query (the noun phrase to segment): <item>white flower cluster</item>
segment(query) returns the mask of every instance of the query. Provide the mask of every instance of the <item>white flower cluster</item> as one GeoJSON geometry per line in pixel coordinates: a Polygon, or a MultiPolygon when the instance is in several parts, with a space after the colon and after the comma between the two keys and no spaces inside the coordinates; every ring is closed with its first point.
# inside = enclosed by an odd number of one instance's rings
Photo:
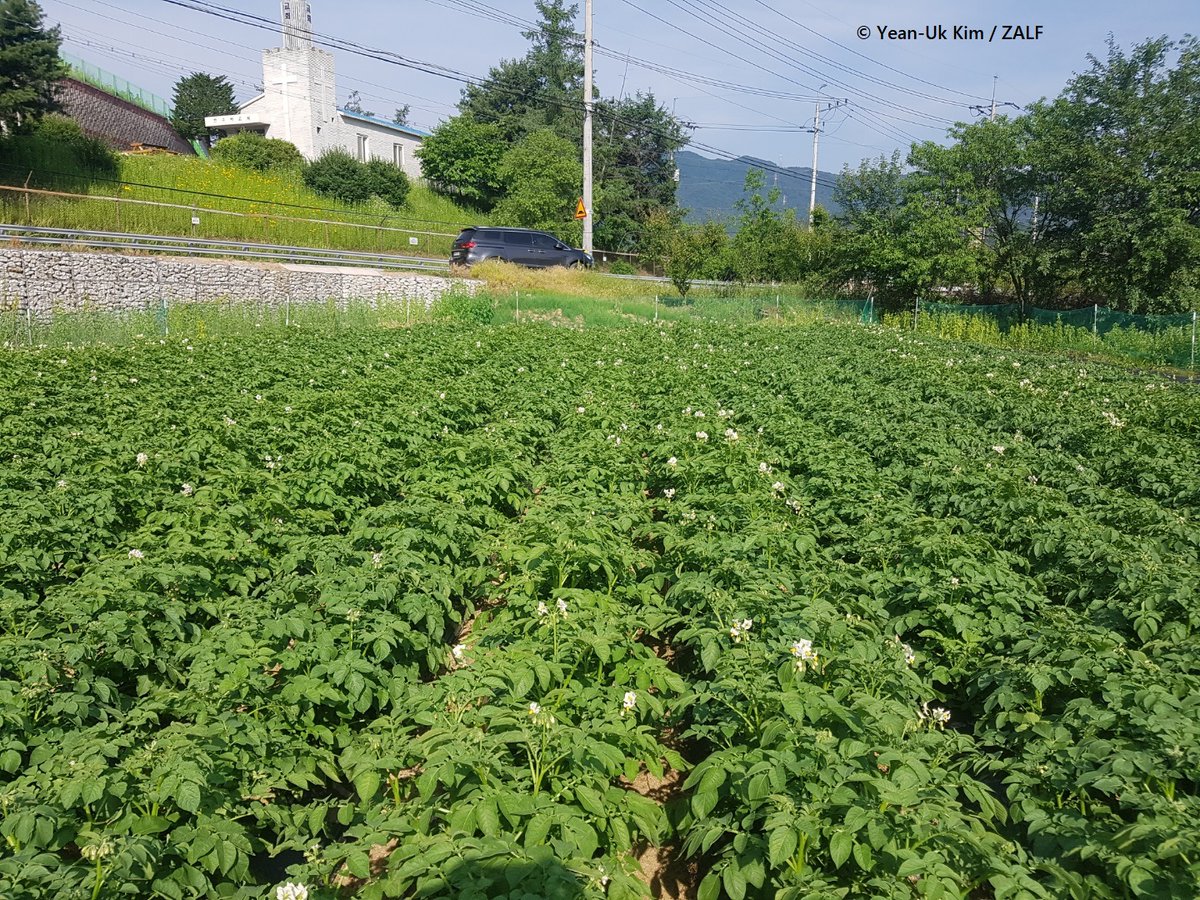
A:
{"type": "Polygon", "coordinates": [[[709,436],[706,432],[702,431],[698,431],[696,434],[696,439],[702,442],[706,442],[709,436]]]}
{"type": "Polygon", "coordinates": [[[950,713],[947,709],[940,707],[929,708],[928,702],[925,702],[918,711],[918,720],[923,723],[927,723],[932,727],[943,729],[949,724],[951,717],[950,713]]]}
{"type": "Polygon", "coordinates": [[[901,641],[899,635],[895,635],[894,639],[896,643],[902,651],[906,664],[911,666],[915,664],[916,657],[912,647],[908,644],[901,641]]]}
{"type": "Polygon", "coordinates": [[[730,636],[736,644],[749,639],[753,624],[753,619],[747,618],[740,621],[735,621],[729,630],[730,636]]]}
{"type": "Polygon", "coordinates": [[[308,890],[304,884],[288,882],[276,888],[276,900],[307,900],[308,896],[308,890]]]}
{"type": "Polygon", "coordinates": [[[556,719],[553,715],[547,714],[543,714],[543,708],[536,702],[531,702],[528,706],[528,714],[534,724],[546,727],[556,724],[556,719]]]}
{"type": "Polygon", "coordinates": [[[98,844],[90,844],[80,849],[80,854],[90,862],[95,862],[109,856],[115,851],[112,843],[108,838],[104,838],[98,844]]]}
{"type": "Polygon", "coordinates": [[[622,703],[622,710],[620,715],[623,717],[628,713],[632,712],[636,709],[637,699],[636,691],[627,691],[624,695],[622,703]]]}
{"type": "Polygon", "coordinates": [[[136,457],[136,460],[138,468],[143,468],[147,465],[149,458],[147,454],[143,452],[139,452],[136,457]]]}
{"type": "Polygon", "coordinates": [[[180,492],[181,496],[190,497],[194,494],[194,488],[192,484],[188,483],[181,484],[180,492]]]}
{"type": "Polygon", "coordinates": [[[672,500],[676,493],[676,489],[672,488],[668,488],[663,491],[663,496],[668,500],[672,500]]]}
{"type": "Polygon", "coordinates": [[[739,439],[739,435],[737,431],[731,428],[727,428],[725,432],[725,436],[727,441],[731,442],[735,442],[739,439]]]}
{"type": "Polygon", "coordinates": [[[994,445],[991,449],[998,454],[1001,455],[1005,454],[1006,447],[1002,445],[994,445]]]}
{"type": "Polygon", "coordinates": [[[667,460],[667,465],[673,468],[677,466],[677,459],[674,455],[667,460]]]}
{"type": "Polygon", "coordinates": [[[454,645],[451,649],[452,658],[457,662],[463,662],[466,650],[466,645],[460,643],[454,645]]]}
{"type": "MultiPolygon", "coordinates": [[[[555,602],[556,607],[560,615],[565,619],[568,614],[568,605],[565,599],[560,597],[555,602]]],[[[549,614],[549,609],[547,605],[544,601],[539,601],[537,607],[536,611],[539,618],[546,618],[549,614]]]]}
{"type": "Polygon", "coordinates": [[[139,549],[131,549],[128,553],[128,557],[131,559],[140,560],[144,558],[143,552],[139,549]]]}
{"type": "Polygon", "coordinates": [[[772,468],[765,462],[760,462],[758,469],[760,474],[768,475],[772,473],[772,468]]]}
{"type": "Polygon", "coordinates": [[[808,639],[800,639],[792,644],[790,650],[792,656],[794,660],[797,671],[803,673],[807,666],[816,666],[818,662],[818,656],[813,647],[812,641],[808,639]]]}
{"type": "Polygon", "coordinates": [[[1103,415],[1110,426],[1118,429],[1124,427],[1125,422],[1117,417],[1115,414],[1110,411],[1104,411],[1103,415]]]}

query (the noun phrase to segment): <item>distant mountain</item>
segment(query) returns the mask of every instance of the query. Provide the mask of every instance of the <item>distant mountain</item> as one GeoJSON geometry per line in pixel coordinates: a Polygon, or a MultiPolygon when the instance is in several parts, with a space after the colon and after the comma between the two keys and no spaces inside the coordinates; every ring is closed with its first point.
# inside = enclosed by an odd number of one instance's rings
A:
{"type": "MultiPolygon", "coordinates": [[[[774,163],[750,157],[741,157],[735,160],[711,159],[687,150],[676,153],[676,164],[681,174],[677,194],[679,205],[689,210],[687,221],[702,222],[711,219],[729,219],[736,215],[735,202],[742,198],[745,178],[748,170],[755,167],[764,169],[767,189],[778,185],[782,194],[780,204],[781,208],[795,208],[799,219],[806,220],[810,193],[811,167],[778,167],[774,163]],[[791,177],[775,171],[776,167],[801,176],[791,177]]],[[[833,214],[840,210],[832,199],[832,185],[838,175],[818,170],[817,203],[833,214]]]]}

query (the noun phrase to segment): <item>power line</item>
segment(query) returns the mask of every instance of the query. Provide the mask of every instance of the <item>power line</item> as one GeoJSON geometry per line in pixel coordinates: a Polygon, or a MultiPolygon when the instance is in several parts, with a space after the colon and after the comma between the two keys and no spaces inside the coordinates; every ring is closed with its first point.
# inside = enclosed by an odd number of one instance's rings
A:
{"type": "MultiPolygon", "coordinates": [[[[725,46],[709,40],[669,20],[649,11],[631,0],[622,0],[625,4],[668,27],[680,32],[690,38],[768,74],[773,77],[783,79],[804,88],[808,86],[737,53],[725,46]]],[[[881,122],[878,127],[889,132],[889,136],[897,138],[902,141],[916,139],[881,122]]]]}
{"type": "MultiPolygon", "coordinates": [[[[467,84],[480,84],[483,80],[451,68],[424,61],[411,59],[388,51],[377,51],[351,41],[313,32],[313,43],[348,52],[374,60],[420,71],[467,84]]],[[[211,15],[217,18],[274,32],[278,26],[271,20],[219,6],[206,0],[160,0],[171,5],[211,15]]],[[[582,111],[582,100],[569,102],[560,98],[534,95],[522,91],[500,88],[503,92],[529,100],[547,103],[576,111],[582,111]]],[[[742,155],[707,144],[690,140],[690,145],[720,158],[734,161],[742,159],[742,155]]],[[[647,127],[641,123],[615,116],[614,120],[660,137],[674,137],[666,132],[647,127]]],[[[770,164],[762,165],[755,162],[755,167],[785,177],[800,178],[797,174],[770,164]]]]}
{"type": "Polygon", "coordinates": [[[987,99],[980,96],[971,94],[921,78],[886,64],[847,45],[841,43],[806,25],[767,3],[763,0],[753,0],[761,6],[796,26],[884,69],[904,76],[920,83],[970,99],[987,99]]]}
{"type": "MultiPolygon", "coordinates": [[[[223,46],[215,46],[148,28],[142,23],[135,23],[110,16],[108,18],[135,29],[200,48],[221,53],[228,53],[228,47],[232,46],[259,54],[259,49],[222,38],[223,46]]],[[[421,100],[439,105],[435,107],[427,107],[415,104],[416,108],[436,113],[448,105],[435,99],[407,93],[402,95],[391,94],[382,96],[371,94],[364,95],[369,99],[385,102],[400,102],[405,103],[412,99],[421,100]]],[[[173,29],[186,32],[190,35],[195,33],[174,23],[155,18],[103,0],[90,0],[95,4],[137,16],[142,19],[164,25],[173,29]]],[[[342,76],[339,80],[360,84],[390,92],[390,87],[350,76],[342,76]]],[[[63,5],[84,12],[91,12],[66,0],[57,0],[63,5]]],[[[246,61],[255,62],[254,58],[229,54],[246,61]]],[[[131,46],[139,46],[125,41],[119,40],[131,46]]]]}
{"type": "Polygon", "coordinates": [[[738,19],[707,0],[665,0],[669,4],[701,21],[709,24],[720,32],[752,48],[813,77],[836,85],[865,98],[917,116],[925,116],[925,121],[911,119],[863,106],[863,110],[870,113],[921,127],[940,127],[928,124],[936,119],[948,125],[953,124],[952,120],[936,117],[861,89],[828,73],[812,68],[794,57],[763,44],[763,38],[789,49],[796,48],[803,49],[748,19],[738,19]]]}

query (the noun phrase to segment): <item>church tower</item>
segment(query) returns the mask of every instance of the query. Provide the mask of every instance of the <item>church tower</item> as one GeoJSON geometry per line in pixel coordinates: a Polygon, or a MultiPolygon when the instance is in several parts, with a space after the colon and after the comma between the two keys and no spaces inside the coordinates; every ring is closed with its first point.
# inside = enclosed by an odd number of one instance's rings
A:
{"type": "Polygon", "coordinates": [[[312,23],[311,6],[308,0],[281,0],[281,18],[283,29],[284,49],[292,50],[312,48],[312,23]]]}
{"type": "Polygon", "coordinates": [[[339,132],[340,120],[337,112],[334,61],[333,55],[314,46],[311,6],[308,0],[281,0],[282,47],[263,51],[264,108],[269,112],[271,124],[269,136],[293,142],[306,159],[315,159],[327,150],[342,146],[339,132]]]}

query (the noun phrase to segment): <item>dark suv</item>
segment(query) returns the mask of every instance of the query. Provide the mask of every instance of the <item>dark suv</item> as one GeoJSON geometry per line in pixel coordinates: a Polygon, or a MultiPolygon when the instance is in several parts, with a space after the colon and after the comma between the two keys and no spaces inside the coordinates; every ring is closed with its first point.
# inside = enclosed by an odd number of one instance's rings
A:
{"type": "Polygon", "coordinates": [[[582,251],[570,247],[550,234],[529,229],[477,226],[464,229],[454,242],[450,259],[452,265],[470,266],[488,259],[498,259],[530,267],[544,267],[559,266],[592,268],[593,259],[582,251]]]}

